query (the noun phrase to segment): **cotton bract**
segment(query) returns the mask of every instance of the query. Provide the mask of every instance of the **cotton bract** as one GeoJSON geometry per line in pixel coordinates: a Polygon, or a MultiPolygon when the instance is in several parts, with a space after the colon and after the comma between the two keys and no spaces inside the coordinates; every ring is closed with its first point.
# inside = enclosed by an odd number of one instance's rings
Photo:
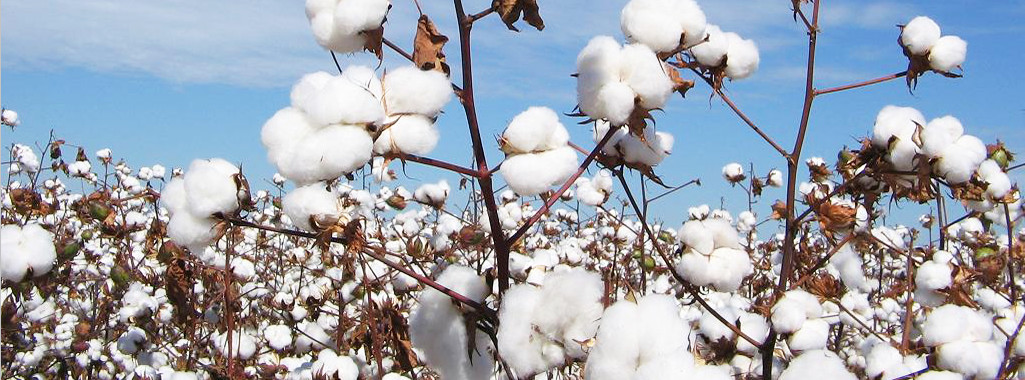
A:
{"type": "Polygon", "coordinates": [[[39,224],[28,224],[23,227],[16,225],[3,225],[0,229],[0,278],[14,282],[21,282],[30,269],[35,278],[46,274],[52,269],[56,258],[56,249],[53,241],[54,237],[52,233],[44,229],[39,224]]]}

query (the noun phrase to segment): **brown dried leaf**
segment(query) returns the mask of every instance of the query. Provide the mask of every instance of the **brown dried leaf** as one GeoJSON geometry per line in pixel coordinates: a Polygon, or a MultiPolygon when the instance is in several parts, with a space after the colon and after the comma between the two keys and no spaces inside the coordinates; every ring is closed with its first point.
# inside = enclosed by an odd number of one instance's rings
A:
{"type": "Polygon", "coordinates": [[[837,231],[847,229],[853,226],[855,219],[856,209],[847,205],[839,204],[835,204],[829,201],[823,203],[815,209],[821,228],[826,231],[837,231]]]}
{"type": "Polygon", "coordinates": [[[674,91],[679,93],[681,97],[685,97],[688,90],[694,87],[695,82],[692,80],[687,80],[683,79],[679,72],[671,66],[664,64],[667,74],[674,84],[674,91]]]}
{"type": "Polygon", "coordinates": [[[519,31],[513,24],[520,19],[521,15],[524,21],[533,26],[539,31],[544,29],[544,23],[539,13],[538,5],[536,0],[494,0],[491,7],[497,12],[510,30],[519,31]]]}
{"type": "Polygon", "coordinates": [[[771,206],[772,212],[770,218],[774,220],[783,220],[786,216],[786,205],[782,200],[778,200],[771,206]]]}
{"type": "Polygon", "coordinates": [[[433,70],[440,71],[449,76],[451,70],[446,62],[446,57],[443,51],[444,44],[450,39],[439,32],[435,24],[426,15],[422,15],[418,20],[416,35],[414,41],[413,60],[416,65],[423,70],[433,70]]]}
{"type": "Polygon", "coordinates": [[[379,60],[383,60],[383,49],[384,27],[382,26],[378,28],[362,32],[366,38],[365,39],[364,50],[375,54],[375,55],[379,60]]]}

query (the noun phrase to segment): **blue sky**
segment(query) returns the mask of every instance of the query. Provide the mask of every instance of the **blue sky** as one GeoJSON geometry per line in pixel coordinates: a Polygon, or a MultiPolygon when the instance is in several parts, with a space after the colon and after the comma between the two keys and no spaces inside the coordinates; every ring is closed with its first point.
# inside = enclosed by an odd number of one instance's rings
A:
{"type": "MultiPolygon", "coordinates": [[[[259,142],[259,127],[277,110],[288,105],[289,87],[306,72],[335,70],[331,57],[312,40],[301,1],[255,0],[249,2],[174,0],[155,2],[6,0],[0,6],[5,21],[0,28],[0,60],[6,84],[0,97],[3,106],[20,111],[23,123],[17,130],[3,129],[3,144],[45,142],[50,129],[70,143],[84,145],[90,153],[106,147],[136,168],[159,163],[169,167],[186,165],[192,158],[221,157],[244,165],[253,183],[274,173],[259,142]]],[[[1025,3],[956,1],[876,1],[825,0],[816,87],[824,88],[902,71],[907,64],[896,41],[899,32],[895,25],[925,14],[938,21],[945,34],[957,34],[970,43],[964,79],[953,80],[927,74],[912,95],[900,80],[859,90],[823,96],[816,101],[804,157],[821,156],[832,162],[837,150],[869,132],[877,111],[888,103],[916,107],[929,118],[951,114],[961,119],[967,131],[990,143],[999,137],[1014,150],[1025,148],[1025,108],[1022,70],[1025,3]]],[[[491,166],[502,158],[492,139],[514,115],[534,104],[569,113],[575,104],[573,72],[576,54],[593,35],[605,34],[621,38],[618,13],[625,1],[541,1],[546,30],[511,33],[493,16],[475,24],[473,42],[478,105],[491,166]]],[[[746,209],[746,196],[722,182],[719,169],[728,162],[754,163],[760,176],[784,162],[701,84],[684,99],[675,98],[657,118],[659,127],[676,135],[675,153],[656,170],[668,184],[678,184],[700,176],[704,186],[685,189],[662,201],[655,216],[676,224],[685,218],[687,206],[706,203],[717,207],[724,198],[728,209],[735,212],[746,209]]],[[[800,118],[806,45],[803,28],[790,17],[789,1],[739,0],[700,1],[709,21],[757,42],[762,56],[761,68],[751,79],[727,84],[728,93],[769,134],[789,149],[800,118]]],[[[470,163],[469,140],[461,110],[454,101],[439,121],[443,142],[430,156],[466,165],[470,163]]],[[[410,47],[417,17],[412,1],[394,0],[385,36],[403,46],[410,47]]],[[[449,1],[422,1],[426,12],[453,41],[445,48],[454,69],[458,66],[455,26],[449,1]]],[[[412,190],[420,180],[433,180],[441,173],[410,164],[402,183],[412,190]]],[[[564,121],[578,145],[591,146],[590,131],[567,116],[564,121]]],[[[784,197],[781,190],[768,190],[759,208],[764,215],[773,199],[784,197]]],[[[345,63],[377,65],[366,53],[342,58],[345,63]]],[[[384,68],[406,64],[399,56],[387,51],[384,68]]],[[[464,0],[472,13],[486,8],[491,1],[464,0]]]]}

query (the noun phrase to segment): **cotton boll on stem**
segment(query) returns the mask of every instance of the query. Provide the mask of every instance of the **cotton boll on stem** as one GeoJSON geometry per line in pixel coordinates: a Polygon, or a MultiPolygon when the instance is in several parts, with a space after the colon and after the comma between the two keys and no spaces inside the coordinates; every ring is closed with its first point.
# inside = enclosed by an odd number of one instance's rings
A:
{"type": "Polygon", "coordinates": [[[760,58],[757,46],[752,40],[744,39],[735,33],[728,32],[724,34],[728,42],[728,49],[726,55],[726,62],[725,75],[732,80],[738,80],[746,78],[753,74],[758,69],[760,58]]]}
{"type": "Polygon", "coordinates": [[[559,148],[567,145],[569,138],[568,132],[559,119],[557,114],[548,107],[531,107],[513,118],[502,135],[503,148],[506,152],[527,153],[559,148]]]}
{"type": "Polygon", "coordinates": [[[677,15],[665,9],[669,1],[663,0],[632,0],[623,7],[621,14],[620,21],[623,34],[631,41],[643,44],[658,52],[669,52],[679,46],[684,30],[683,25],[677,20],[677,15]]]}
{"type": "Polygon", "coordinates": [[[674,84],[667,74],[666,69],[653,51],[644,45],[638,44],[625,45],[621,50],[622,60],[621,76],[639,99],[639,104],[646,109],[653,109],[662,107],[673,92],[674,84]]]}
{"type": "MultiPolygon", "coordinates": [[[[416,348],[423,351],[422,360],[445,379],[476,379],[487,378],[492,371],[494,364],[489,353],[491,346],[490,341],[485,334],[477,334],[471,353],[472,359],[467,356],[467,342],[468,336],[463,316],[449,297],[431,288],[424,291],[419,298],[419,305],[414,308],[409,319],[411,341],[416,348]]],[[[438,283],[475,301],[482,301],[489,291],[480,276],[472,269],[460,266],[450,266],[444,270],[438,278],[438,283]]]]}
{"type": "Polygon", "coordinates": [[[575,151],[567,146],[561,148],[539,153],[521,154],[510,156],[503,162],[499,173],[513,191],[520,195],[527,196],[537,195],[566,180],[574,173],[578,164],[578,159],[575,151]]]}
{"type": "MultiPolygon", "coordinates": [[[[594,119],[606,119],[615,126],[621,126],[626,124],[634,109],[636,95],[634,91],[627,83],[618,82],[611,82],[601,87],[597,94],[596,101],[592,112],[583,111],[594,119]]],[[[584,110],[585,105],[581,104],[581,110],[584,110]]]]}
{"type": "Polygon", "coordinates": [[[292,88],[290,94],[291,106],[305,112],[309,109],[311,100],[317,92],[324,88],[325,85],[332,80],[333,76],[327,72],[320,71],[304,75],[292,88]]]}
{"type": "Polygon", "coordinates": [[[380,100],[364,87],[340,76],[334,76],[320,90],[315,92],[310,98],[307,113],[313,123],[320,126],[340,123],[349,124],[373,124],[382,122],[385,117],[384,109],[380,100]]]}
{"type": "Polygon", "coordinates": [[[941,37],[941,31],[939,26],[931,19],[925,16],[919,16],[914,18],[903,27],[900,37],[901,44],[912,54],[917,55],[922,55],[928,52],[941,37]]]}
{"type": "Polygon", "coordinates": [[[721,65],[727,54],[729,47],[730,40],[722,30],[718,26],[709,24],[706,29],[709,38],[704,42],[692,47],[691,52],[695,59],[701,64],[708,67],[717,67],[721,65]]]}
{"type": "Polygon", "coordinates": [[[873,145],[880,148],[889,148],[891,138],[896,137],[903,140],[912,140],[912,136],[916,130],[918,125],[926,125],[925,117],[917,110],[913,108],[889,105],[881,109],[877,116],[873,129],[872,142],[873,145]]]}
{"type": "Polygon", "coordinates": [[[355,35],[361,32],[378,28],[383,22],[391,5],[388,0],[342,0],[334,10],[334,14],[336,27],[341,33],[349,35],[355,35]]]}
{"type": "Polygon", "coordinates": [[[930,68],[941,73],[948,73],[961,66],[966,59],[967,47],[967,42],[956,36],[943,36],[936,41],[929,53],[929,60],[930,68]]]}
{"type": "MultiPolygon", "coordinates": [[[[297,166],[307,166],[312,167],[312,173],[307,173],[307,178],[291,178],[301,183],[333,179],[356,170],[370,161],[373,146],[373,142],[365,130],[357,126],[345,125],[331,125],[309,135],[299,144],[300,148],[292,158],[293,168],[297,166]]],[[[282,170],[282,174],[289,175],[282,170]]]]}
{"type": "Polygon", "coordinates": [[[53,267],[56,256],[56,251],[53,234],[36,224],[28,224],[23,227],[8,224],[0,227],[0,278],[14,282],[20,282],[30,269],[34,277],[39,277],[48,273],[53,267]]]}
{"type": "Polygon", "coordinates": [[[289,216],[295,226],[307,231],[318,231],[325,227],[336,224],[343,215],[340,199],[332,192],[328,190],[326,183],[320,182],[297,188],[285,195],[282,201],[282,207],[285,214],[289,216]]]}
{"type": "Polygon", "coordinates": [[[444,73],[434,70],[421,70],[414,66],[405,66],[387,72],[384,78],[384,99],[388,114],[418,114],[430,117],[437,116],[451,98],[453,92],[451,82],[444,73]]]}
{"type": "Polygon", "coordinates": [[[431,152],[436,146],[440,138],[440,134],[433,121],[426,116],[414,114],[396,116],[387,122],[388,127],[383,131],[374,143],[374,153],[380,154],[393,153],[402,153],[420,155],[425,155],[431,152]]]}
{"type": "Polygon", "coordinates": [[[931,120],[921,131],[922,153],[930,157],[939,157],[943,150],[963,135],[964,131],[963,126],[957,118],[948,115],[931,120]]]}
{"type": "Polygon", "coordinates": [[[188,211],[196,216],[207,217],[217,213],[230,214],[239,208],[237,196],[238,186],[232,177],[240,171],[232,164],[222,159],[216,158],[208,160],[194,160],[190,166],[184,177],[184,182],[188,211]]]}

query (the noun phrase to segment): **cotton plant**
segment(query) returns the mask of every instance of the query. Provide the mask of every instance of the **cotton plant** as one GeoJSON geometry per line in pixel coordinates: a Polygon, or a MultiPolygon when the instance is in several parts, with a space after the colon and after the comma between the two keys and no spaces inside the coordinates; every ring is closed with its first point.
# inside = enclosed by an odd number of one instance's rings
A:
{"type": "Polygon", "coordinates": [[[224,230],[217,219],[217,215],[230,216],[242,207],[239,200],[244,200],[242,189],[247,189],[248,184],[243,184],[239,169],[223,159],[215,158],[208,160],[194,160],[183,177],[172,179],[165,188],[162,199],[170,214],[167,230],[168,236],[177,244],[188,247],[197,253],[220,237],[224,230]]]}
{"type": "Polygon", "coordinates": [[[499,173],[513,191],[520,195],[527,196],[538,195],[555,185],[566,181],[574,172],[578,165],[576,153],[568,144],[569,134],[554,111],[545,107],[530,107],[512,119],[500,138],[500,147],[507,157],[502,163],[499,173]]]}
{"type": "Polygon", "coordinates": [[[905,55],[911,60],[910,70],[915,70],[916,74],[909,74],[909,80],[926,70],[931,70],[944,75],[956,76],[953,71],[961,67],[966,58],[967,48],[967,43],[958,36],[950,35],[941,35],[940,26],[930,18],[925,16],[917,16],[901,27],[901,33],[899,41],[904,50],[905,55]]]}
{"type": "Polygon", "coordinates": [[[338,53],[349,53],[363,50],[368,43],[369,35],[381,28],[391,7],[390,1],[386,0],[307,0],[305,5],[306,15],[309,20],[313,35],[318,44],[325,48],[338,53]]]}
{"type": "Polygon", "coordinates": [[[577,58],[577,99],[580,112],[594,120],[605,120],[617,127],[625,125],[639,112],[643,115],[644,111],[662,107],[674,90],[674,83],[668,72],[673,69],[667,67],[648,46],[640,44],[622,45],[610,36],[599,36],[594,38],[582,49],[577,58]]]}

